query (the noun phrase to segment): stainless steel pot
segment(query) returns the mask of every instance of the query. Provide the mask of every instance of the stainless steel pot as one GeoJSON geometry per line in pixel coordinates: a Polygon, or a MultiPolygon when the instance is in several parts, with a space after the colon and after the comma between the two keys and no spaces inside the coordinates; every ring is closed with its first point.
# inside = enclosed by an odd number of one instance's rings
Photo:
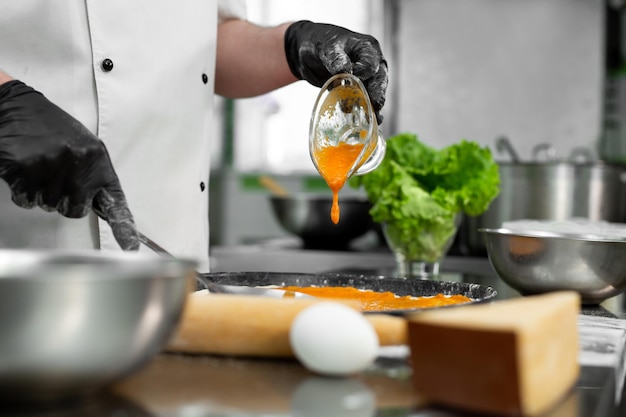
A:
{"type": "Polygon", "coordinates": [[[500,163],[501,191],[485,213],[477,217],[465,216],[458,233],[456,245],[459,252],[466,255],[486,255],[486,248],[483,235],[477,231],[481,228],[499,228],[504,221],[523,219],[554,220],[563,220],[574,217],[581,217],[593,220],[604,220],[612,222],[626,222],[626,167],[622,165],[597,162],[549,161],[545,162],[522,162],[500,163]]]}

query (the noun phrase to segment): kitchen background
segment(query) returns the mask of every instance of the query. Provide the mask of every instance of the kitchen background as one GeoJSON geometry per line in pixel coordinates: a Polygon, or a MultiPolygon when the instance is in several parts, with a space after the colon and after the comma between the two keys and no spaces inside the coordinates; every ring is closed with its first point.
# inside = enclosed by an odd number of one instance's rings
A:
{"type": "MultiPolygon", "coordinates": [[[[511,161],[510,153],[496,145],[498,138],[507,137],[521,160],[556,158],[567,159],[575,155],[614,162],[626,161],[626,71],[623,67],[622,1],[589,0],[362,0],[293,2],[288,0],[248,0],[248,17],[254,22],[271,25],[291,20],[305,19],[336,24],[357,31],[370,33],[380,40],[390,69],[390,82],[381,130],[386,137],[406,131],[415,133],[425,142],[436,147],[445,146],[465,138],[490,147],[497,161],[511,161]]],[[[222,141],[215,141],[210,186],[211,245],[230,245],[262,241],[287,235],[273,217],[267,193],[258,183],[259,174],[270,174],[291,191],[326,191],[326,186],[319,177],[308,155],[308,135],[309,119],[318,90],[303,81],[263,96],[244,100],[219,100],[217,137],[222,141]]],[[[339,196],[360,192],[346,187],[339,196]]]]}

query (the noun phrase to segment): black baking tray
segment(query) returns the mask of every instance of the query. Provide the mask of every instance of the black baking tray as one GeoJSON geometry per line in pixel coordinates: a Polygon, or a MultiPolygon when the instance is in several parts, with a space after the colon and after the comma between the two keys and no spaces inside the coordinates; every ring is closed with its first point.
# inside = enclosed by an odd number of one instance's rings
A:
{"type": "MultiPolygon", "coordinates": [[[[427,296],[434,296],[440,293],[446,295],[463,295],[471,299],[471,302],[435,308],[445,308],[491,301],[496,297],[497,291],[491,287],[478,284],[443,281],[427,279],[420,279],[344,273],[319,273],[315,274],[303,273],[275,272],[218,272],[201,274],[198,277],[201,282],[212,282],[218,284],[246,288],[246,293],[250,294],[249,288],[259,287],[259,295],[263,295],[263,291],[268,287],[297,286],[316,286],[320,287],[331,286],[347,286],[380,292],[390,291],[399,296],[404,296],[408,295],[416,297],[427,296]]],[[[402,310],[385,311],[383,313],[401,315],[426,309],[404,309],[402,310]]]]}

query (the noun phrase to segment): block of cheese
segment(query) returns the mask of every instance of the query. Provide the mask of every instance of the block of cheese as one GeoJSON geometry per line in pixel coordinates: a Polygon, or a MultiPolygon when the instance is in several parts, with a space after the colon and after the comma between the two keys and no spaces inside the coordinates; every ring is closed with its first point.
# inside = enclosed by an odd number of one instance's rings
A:
{"type": "MultiPolygon", "coordinates": [[[[189,295],[179,326],[166,349],[173,352],[218,354],[234,356],[267,357],[292,357],[293,353],[290,345],[289,334],[292,322],[299,313],[313,304],[322,301],[313,299],[273,298],[248,295],[220,294],[210,294],[204,290],[189,295]]],[[[408,339],[407,326],[405,318],[379,314],[366,315],[376,332],[381,346],[406,344],[408,339]]],[[[356,309],[360,308],[358,302],[341,301],[356,309]]]]}
{"type": "Polygon", "coordinates": [[[409,344],[413,374],[413,385],[418,393],[437,403],[474,412],[502,415],[517,415],[532,416],[541,414],[557,404],[571,390],[579,375],[577,317],[580,310],[579,293],[564,291],[504,300],[496,302],[420,312],[408,317],[409,344]]]}

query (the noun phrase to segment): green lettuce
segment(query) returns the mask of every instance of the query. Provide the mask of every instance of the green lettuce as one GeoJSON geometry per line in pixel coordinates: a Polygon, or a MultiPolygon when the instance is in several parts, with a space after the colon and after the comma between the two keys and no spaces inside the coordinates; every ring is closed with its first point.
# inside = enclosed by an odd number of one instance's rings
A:
{"type": "Polygon", "coordinates": [[[370,212],[374,221],[385,224],[388,238],[401,247],[406,258],[416,260],[437,261],[444,255],[456,231],[460,213],[475,216],[484,213],[500,191],[499,170],[488,147],[482,147],[472,141],[464,140],[439,150],[422,143],[415,134],[403,133],[387,139],[387,146],[385,158],[377,169],[365,175],[352,177],[348,184],[354,188],[363,188],[373,206],[370,212]]]}

